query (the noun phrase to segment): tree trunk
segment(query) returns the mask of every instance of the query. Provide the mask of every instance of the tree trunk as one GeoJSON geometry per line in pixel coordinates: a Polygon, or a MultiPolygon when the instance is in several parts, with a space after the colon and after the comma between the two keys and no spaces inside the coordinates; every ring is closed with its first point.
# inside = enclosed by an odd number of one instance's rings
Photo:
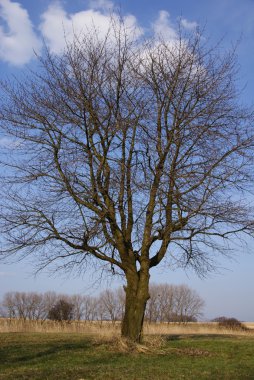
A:
{"type": "Polygon", "coordinates": [[[140,343],[142,338],[142,334],[144,318],[145,310],[147,301],[149,298],[148,286],[149,282],[149,275],[141,276],[137,273],[131,275],[127,275],[127,285],[125,289],[126,294],[125,309],[121,332],[123,337],[125,337],[132,341],[140,343]]]}

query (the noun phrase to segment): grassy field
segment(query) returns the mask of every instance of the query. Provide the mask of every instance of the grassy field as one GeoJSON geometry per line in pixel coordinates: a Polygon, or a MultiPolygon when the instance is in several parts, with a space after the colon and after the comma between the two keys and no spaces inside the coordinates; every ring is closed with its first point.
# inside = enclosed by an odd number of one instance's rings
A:
{"type": "Polygon", "coordinates": [[[162,337],[149,335],[145,337],[146,345],[136,347],[128,347],[118,338],[98,338],[82,334],[58,333],[0,333],[0,380],[16,380],[21,379],[46,380],[69,379],[73,380],[106,379],[112,380],[175,379],[227,379],[234,380],[254,379],[254,339],[253,334],[240,336],[234,335],[166,335],[162,337]]]}

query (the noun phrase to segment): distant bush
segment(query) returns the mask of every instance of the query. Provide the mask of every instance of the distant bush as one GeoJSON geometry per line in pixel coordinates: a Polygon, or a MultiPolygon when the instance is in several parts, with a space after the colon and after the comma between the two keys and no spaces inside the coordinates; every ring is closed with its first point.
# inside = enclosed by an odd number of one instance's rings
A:
{"type": "Polygon", "coordinates": [[[222,328],[225,328],[231,330],[241,330],[245,331],[248,330],[246,326],[238,320],[235,318],[230,317],[232,318],[225,317],[223,316],[224,317],[219,317],[214,319],[213,321],[216,322],[218,322],[218,326],[222,328]]]}
{"type": "Polygon", "coordinates": [[[48,319],[49,319],[61,322],[62,321],[71,321],[73,318],[73,311],[74,305],[66,301],[67,300],[60,299],[49,311],[48,315],[48,319]]]}

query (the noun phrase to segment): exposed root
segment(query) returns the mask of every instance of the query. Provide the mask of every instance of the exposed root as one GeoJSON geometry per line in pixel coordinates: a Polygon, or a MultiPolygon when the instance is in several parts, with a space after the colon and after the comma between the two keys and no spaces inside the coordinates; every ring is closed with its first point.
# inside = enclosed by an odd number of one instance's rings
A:
{"type": "Polygon", "coordinates": [[[95,345],[103,347],[103,349],[107,348],[106,349],[114,352],[129,353],[148,353],[146,354],[153,353],[159,353],[157,349],[160,349],[162,345],[163,339],[159,337],[153,337],[149,339],[148,339],[142,344],[136,343],[126,338],[120,337],[113,337],[115,338],[100,340],[94,339],[94,343],[95,345]]]}

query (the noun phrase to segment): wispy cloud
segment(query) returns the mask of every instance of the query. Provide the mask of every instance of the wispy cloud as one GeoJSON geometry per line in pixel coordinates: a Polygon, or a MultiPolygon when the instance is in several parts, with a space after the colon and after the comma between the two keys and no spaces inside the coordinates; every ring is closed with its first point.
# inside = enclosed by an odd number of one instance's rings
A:
{"type": "Polygon", "coordinates": [[[195,21],[188,21],[187,19],[183,18],[182,18],[180,22],[181,22],[181,24],[185,29],[190,30],[196,29],[198,25],[195,21]]]}
{"type": "Polygon", "coordinates": [[[30,61],[34,54],[34,50],[40,50],[41,43],[40,40],[34,32],[33,25],[29,17],[27,10],[22,7],[19,3],[8,0],[0,0],[0,59],[9,63],[16,65],[22,65],[30,61]]]}
{"type": "Polygon", "coordinates": [[[172,23],[171,24],[170,16],[169,12],[165,11],[166,10],[161,10],[159,13],[158,17],[152,25],[152,26],[155,36],[162,37],[168,40],[175,40],[177,37],[177,33],[172,23]]]}

